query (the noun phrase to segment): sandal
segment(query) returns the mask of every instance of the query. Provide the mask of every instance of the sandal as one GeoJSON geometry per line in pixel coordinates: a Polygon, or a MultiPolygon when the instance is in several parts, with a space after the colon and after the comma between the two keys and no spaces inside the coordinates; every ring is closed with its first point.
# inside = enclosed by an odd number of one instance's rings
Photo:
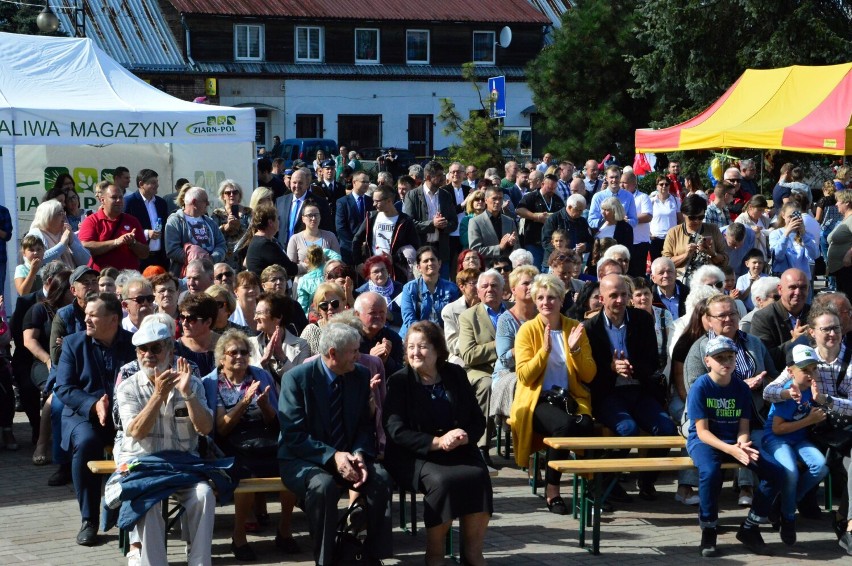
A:
{"type": "Polygon", "coordinates": [[[35,466],[43,466],[48,464],[49,462],[47,455],[33,454],[32,461],[35,466]]]}
{"type": "Polygon", "coordinates": [[[546,503],[549,512],[560,515],[566,515],[570,512],[565,502],[561,496],[557,496],[552,499],[546,503]]]}

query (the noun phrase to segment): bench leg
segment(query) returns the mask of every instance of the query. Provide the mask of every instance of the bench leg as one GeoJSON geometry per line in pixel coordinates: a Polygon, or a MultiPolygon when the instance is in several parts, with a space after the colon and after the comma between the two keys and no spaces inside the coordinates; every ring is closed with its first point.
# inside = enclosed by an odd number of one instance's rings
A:
{"type": "Polygon", "coordinates": [[[531,474],[532,480],[531,479],[532,487],[531,485],[532,494],[537,495],[538,484],[539,462],[539,452],[535,452],[533,456],[533,470],[531,470],[531,474]]]}
{"type": "Polygon", "coordinates": [[[592,555],[599,555],[600,539],[600,527],[601,511],[600,507],[602,502],[602,474],[596,474],[594,478],[593,498],[592,509],[592,555]]]}
{"type": "Polygon", "coordinates": [[[586,490],[587,479],[584,477],[578,477],[581,483],[580,492],[581,490],[580,500],[579,519],[578,538],[579,546],[584,549],[585,546],[585,535],[588,513],[588,501],[586,490]]]}
{"type": "Polygon", "coordinates": [[[496,452],[499,456],[501,454],[502,440],[502,436],[504,421],[503,417],[497,416],[495,417],[496,439],[496,452]]]}
{"type": "MultiPolygon", "coordinates": [[[[505,427],[504,430],[505,437],[504,440],[504,457],[509,460],[512,447],[512,441],[511,428],[504,422],[505,427]]],[[[498,451],[499,454],[499,448],[498,451]]]]}
{"type": "Polygon", "coordinates": [[[833,497],[832,488],[833,490],[832,477],[830,470],[826,477],[824,482],[825,498],[825,502],[824,506],[826,511],[831,511],[833,504],[833,497]]]}

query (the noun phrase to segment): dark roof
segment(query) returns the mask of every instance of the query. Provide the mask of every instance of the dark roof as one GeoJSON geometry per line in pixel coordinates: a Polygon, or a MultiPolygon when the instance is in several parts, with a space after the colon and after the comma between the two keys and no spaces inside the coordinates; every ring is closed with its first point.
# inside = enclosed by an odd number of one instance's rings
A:
{"type": "MultiPolygon", "coordinates": [[[[462,66],[405,65],[366,65],[344,64],[304,64],[253,62],[212,62],[196,61],[196,70],[203,73],[259,75],[271,74],[285,78],[307,77],[317,79],[356,78],[419,80],[426,78],[436,80],[462,80],[462,66]]],[[[519,66],[475,66],[476,77],[483,78],[503,75],[508,79],[525,79],[524,68],[519,66]]]]}
{"type": "Polygon", "coordinates": [[[287,17],[292,18],[342,20],[395,21],[438,21],[467,22],[549,24],[550,20],[524,0],[308,0],[168,0],[180,13],[191,14],[287,17]]]}

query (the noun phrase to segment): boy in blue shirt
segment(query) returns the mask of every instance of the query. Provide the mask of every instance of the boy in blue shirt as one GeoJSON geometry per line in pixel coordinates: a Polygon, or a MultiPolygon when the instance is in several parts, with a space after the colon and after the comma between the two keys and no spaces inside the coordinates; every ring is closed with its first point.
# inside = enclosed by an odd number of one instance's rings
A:
{"type": "Polygon", "coordinates": [[[797,502],[810,490],[821,482],[828,472],[824,456],[808,439],[808,430],[810,426],[825,420],[826,414],[822,409],[814,406],[815,402],[827,400],[825,395],[820,395],[817,389],[818,361],[816,352],[809,346],[798,344],[787,352],[787,368],[783,371],[793,378],[784,386],[788,390],[794,382],[801,394],[801,399],[797,401],[791,399],[773,403],[767,418],[762,444],[767,456],[779,464],[785,475],[781,488],[780,501],[781,520],[780,535],[784,544],[791,545],[796,543],[795,516],[797,502]],[[798,461],[804,462],[807,472],[800,476],[798,468],[798,461]]]}
{"type": "Polygon", "coordinates": [[[765,257],[761,250],[754,248],[747,253],[744,259],[744,263],[748,270],[745,274],[741,275],[736,281],[736,288],[739,292],[738,298],[743,301],[745,307],[751,312],[755,307],[751,294],[751,285],[760,278],[767,276],[763,272],[765,265],[765,257]]]}
{"type": "Polygon", "coordinates": [[[759,531],[759,524],[765,522],[780,479],[780,471],[776,463],[761,458],[749,439],[752,401],[749,387],[741,380],[731,378],[736,366],[736,344],[728,337],[718,336],[707,342],[704,361],[710,371],[697,379],[690,390],[687,399],[687,411],[691,421],[687,443],[687,449],[699,472],[699,523],[703,531],[698,553],[703,557],[717,556],[716,546],[718,515],[718,502],[723,480],[722,463],[735,461],[755,471],[761,479],[747,518],[737,533],[736,538],[756,554],[770,554],[759,531]]]}

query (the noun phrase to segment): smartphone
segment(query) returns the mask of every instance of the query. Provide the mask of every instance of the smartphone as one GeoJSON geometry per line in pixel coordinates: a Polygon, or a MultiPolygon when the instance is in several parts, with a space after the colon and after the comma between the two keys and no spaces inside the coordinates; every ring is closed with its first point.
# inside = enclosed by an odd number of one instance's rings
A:
{"type": "Polygon", "coordinates": [[[230,208],[231,214],[236,217],[240,214],[239,213],[240,208],[238,204],[232,204],[230,208]]]}
{"type": "Polygon", "coordinates": [[[793,211],[791,215],[791,219],[802,219],[802,214],[800,211],[796,210],[794,211],[793,211]]]}
{"type": "Polygon", "coordinates": [[[154,226],[154,231],[158,231],[157,232],[161,231],[162,226],[162,222],[161,218],[157,218],[156,222],[154,226]]]}

